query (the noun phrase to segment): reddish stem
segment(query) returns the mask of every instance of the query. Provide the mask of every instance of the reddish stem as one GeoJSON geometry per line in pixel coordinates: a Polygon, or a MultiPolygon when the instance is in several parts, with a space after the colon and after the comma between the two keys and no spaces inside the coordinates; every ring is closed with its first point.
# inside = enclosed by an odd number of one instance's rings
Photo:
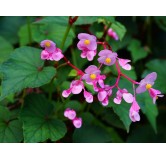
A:
{"type": "Polygon", "coordinates": [[[75,66],[64,56],[63,58],[67,63],[67,64],[77,71],[77,74],[82,76],[84,73],[83,71],[79,69],[75,66]]]}
{"type": "Polygon", "coordinates": [[[134,84],[140,84],[140,83],[133,80],[124,74],[122,72],[121,75],[122,76],[134,84]]]}

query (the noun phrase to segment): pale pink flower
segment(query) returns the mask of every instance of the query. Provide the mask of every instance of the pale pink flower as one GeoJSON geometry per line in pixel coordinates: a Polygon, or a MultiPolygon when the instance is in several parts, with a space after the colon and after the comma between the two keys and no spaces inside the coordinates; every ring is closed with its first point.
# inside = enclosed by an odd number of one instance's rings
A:
{"type": "Polygon", "coordinates": [[[107,33],[109,36],[116,40],[120,39],[119,38],[115,31],[112,30],[114,29],[110,28],[107,33]]]}
{"type": "Polygon", "coordinates": [[[131,65],[127,63],[130,62],[131,62],[131,60],[118,58],[119,65],[124,69],[127,70],[131,70],[131,65]]]}
{"type": "Polygon", "coordinates": [[[149,89],[149,93],[152,99],[153,99],[153,103],[155,104],[157,99],[159,98],[157,97],[161,97],[165,96],[160,94],[162,93],[158,90],[151,88],[149,89]]]}
{"type": "Polygon", "coordinates": [[[140,121],[140,117],[139,112],[140,108],[136,100],[135,101],[135,97],[132,104],[132,105],[129,111],[129,116],[130,118],[133,122],[140,121]]]}
{"type": "Polygon", "coordinates": [[[116,61],[117,55],[117,53],[110,51],[112,50],[105,49],[99,52],[99,54],[100,58],[99,56],[98,61],[98,62],[102,64],[108,65],[109,66],[113,65],[116,61]]]}
{"type": "Polygon", "coordinates": [[[115,97],[113,101],[115,102],[113,103],[120,104],[121,104],[122,98],[128,103],[132,103],[133,101],[133,95],[131,93],[127,93],[129,92],[125,89],[121,90],[118,89],[117,93],[116,94],[116,99],[115,97]]]}
{"type": "Polygon", "coordinates": [[[82,118],[77,118],[73,119],[73,124],[75,127],[76,128],[80,128],[82,125],[82,118]]]}
{"type": "Polygon", "coordinates": [[[154,80],[155,81],[157,77],[157,73],[155,72],[151,72],[153,73],[148,74],[145,78],[141,80],[139,85],[136,90],[136,92],[137,94],[145,92],[146,90],[151,88],[154,84],[154,80]]]}
{"type": "Polygon", "coordinates": [[[84,85],[82,81],[78,80],[75,80],[71,82],[70,87],[69,89],[65,90],[62,92],[62,96],[66,98],[67,97],[72,93],[75,94],[79,94],[82,90],[84,87],[84,85]]]}
{"type": "Polygon", "coordinates": [[[96,55],[96,50],[91,50],[93,51],[84,49],[81,54],[82,59],[83,58],[87,58],[90,62],[91,61],[93,60],[95,55],[96,55]]]}
{"type": "Polygon", "coordinates": [[[75,110],[68,108],[64,111],[64,116],[69,119],[72,120],[76,118],[76,114],[75,110]]]}

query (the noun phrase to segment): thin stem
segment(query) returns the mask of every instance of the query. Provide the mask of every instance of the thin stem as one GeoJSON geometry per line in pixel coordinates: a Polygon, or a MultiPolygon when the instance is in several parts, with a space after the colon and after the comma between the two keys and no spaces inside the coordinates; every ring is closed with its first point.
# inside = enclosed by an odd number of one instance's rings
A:
{"type": "Polygon", "coordinates": [[[23,92],[21,99],[21,108],[23,108],[24,103],[24,99],[26,95],[26,89],[24,89],[23,92]]]}
{"type": "Polygon", "coordinates": [[[136,98],[135,88],[135,84],[133,82],[133,87],[134,97],[136,98]]]}
{"type": "Polygon", "coordinates": [[[71,47],[72,60],[74,65],[77,66],[77,61],[75,55],[74,49],[72,48],[71,47]]]}
{"type": "Polygon", "coordinates": [[[27,16],[27,27],[28,31],[29,43],[30,45],[32,42],[32,36],[31,29],[30,18],[31,17],[27,16]]]}
{"type": "Polygon", "coordinates": [[[78,75],[83,75],[85,73],[83,71],[79,69],[75,66],[64,56],[63,58],[67,63],[67,64],[77,71],[78,73],[78,75]]]}
{"type": "Polygon", "coordinates": [[[138,84],[140,83],[133,80],[124,74],[122,72],[121,75],[122,76],[134,84],[138,84]]]}

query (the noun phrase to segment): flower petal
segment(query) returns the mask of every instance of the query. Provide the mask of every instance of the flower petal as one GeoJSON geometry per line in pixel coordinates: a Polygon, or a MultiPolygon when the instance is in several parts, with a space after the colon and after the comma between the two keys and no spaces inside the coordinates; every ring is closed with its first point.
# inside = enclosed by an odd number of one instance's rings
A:
{"type": "Polygon", "coordinates": [[[133,95],[130,93],[123,93],[123,99],[128,103],[132,103],[133,101],[133,95]]]}

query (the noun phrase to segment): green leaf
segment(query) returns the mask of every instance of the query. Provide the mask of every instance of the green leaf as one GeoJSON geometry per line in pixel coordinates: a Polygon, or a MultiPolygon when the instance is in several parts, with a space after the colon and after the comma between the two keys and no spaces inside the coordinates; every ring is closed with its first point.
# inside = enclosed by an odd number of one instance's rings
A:
{"type": "Polygon", "coordinates": [[[135,39],[131,40],[131,41],[127,49],[131,52],[131,57],[132,55],[133,62],[135,62],[146,57],[148,55],[148,51],[146,50],[142,47],[141,46],[141,42],[139,40],[135,39]]]}
{"type": "Polygon", "coordinates": [[[151,98],[150,97],[148,92],[145,92],[145,93],[137,95],[137,100],[141,108],[141,109],[146,116],[149,121],[155,132],[156,133],[157,133],[157,129],[156,118],[158,114],[158,110],[156,105],[154,104],[153,103],[151,98]]]}
{"type": "Polygon", "coordinates": [[[1,71],[3,73],[2,86],[2,93],[0,99],[4,98],[8,95],[12,93],[18,92],[25,88],[32,88],[39,87],[47,83],[52,79],[56,72],[56,70],[52,67],[44,67],[44,61],[40,59],[40,54],[41,50],[30,47],[23,47],[16,49],[12,54],[10,59],[2,64],[1,71]]]}
{"type": "Polygon", "coordinates": [[[126,29],[124,25],[123,26],[120,22],[116,22],[112,24],[111,27],[118,35],[120,40],[122,40],[125,35],[126,31],[126,29]]]}
{"type": "Polygon", "coordinates": [[[72,69],[69,74],[68,76],[70,77],[74,77],[77,76],[77,71],[74,69],[72,69]]]}
{"type": "Polygon", "coordinates": [[[74,132],[73,137],[73,141],[79,143],[77,142],[82,143],[93,143],[110,142],[111,140],[111,136],[109,132],[102,126],[98,124],[97,120],[96,120],[94,116],[89,113],[85,113],[81,116],[83,119],[83,124],[81,128],[80,129],[76,129],[74,132]]]}
{"type": "Polygon", "coordinates": [[[96,16],[79,16],[77,20],[74,24],[77,25],[84,25],[91,24],[97,21],[98,19],[98,17],[96,16]]]}
{"type": "Polygon", "coordinates": [[[5,17],[1,17],[0,22],[1,26],[0,24],[0,35],[2,36],[10,42],[10,43],[15,44],[18,42],[19,38],[17,34],[18,30],[19,30],[20,26],[26,23],[26,17],[20,16],[5,16],[7,17],[3,16],[5,17]]]}
{"type": "MultiPolygon", "coordinates": [[[[52,23],[54,24],[47,23],[49,24],[41,25],[37,25],[32,27],[32,36],[33,40],[37,42],[38,43],[40,43],[42,40],[49,39],[55,42],[58,48],[61,44],[65,33],[66,31],[67,26],[65,26],[58,24],[56,24],[52,23]]],[[[70,30],[65,43],[64,47],[64,51],[72,44],[74,37],[75,39],[75,35],[73,31],[74,30],[70,30]]]]}
{"type": "Polygon", "coordinates": [[[10,54],[13,50],[13,47],[7,40],[0,36],[0,63],[1,63],[8,59],[10,54]]]}
{"type": "Polygon", "coordinates": [[[123,102],[119,105],[116,104],[111,101],[112,102],[110,102],[112,107],[114,111],[119,117],[120,119],[123,123],[127,131],[128,132],[129,132],[129,128],[131,124],[131,121],[129,117],[129,111],[131,104],[125,103],[127,102],[121,101],[123,102]]]}
{"type": "Polygon", "coordinates": [[[69,17],[67,16],[47,16],[49,17],[44,17],[40,20],[34,23],[37,24],[49,24],[47,23],[56,24],[63,25],[67,26],[69,17]]]}
{"type": "Polygon", "coordinates": [[[24,141],[28,143],[43,142],[49,139],[52,141],[56,141],[62,138],[66,133],[66,127],[64,123],[60,120],[56,119],[53,115],[54,114],[53,112],[54,108],[46,98],[42,95],[33,94],[28,96],[27,96],[25,100],[25,105],[23,109],[21,115],[22,120],[23,118],[23,125],[24,137],[24,141]]]}
{"type": "Polygon", "coordinates": [[[0,143],[17,143],[22,141],[23,137],[22,126],[22,122],[21,124],[20,120],[16,119],[10,119],[12,118],[11,115],[10,111],[6,108],[2,106],[0,106],[0,143]]]}
{"type": "Polygon", "coordinates": [[[157,74],[157,80],[155,82],[154,88],[161,90],[161,92],[166,93],[166,89],[165,80],[166,74],[165,70],[166,66],[166,60],[162,60],[157,59],[149,61],[146,65],[147,69],[144,73],[143,76],[144,78],[148,73],[152,72],[156,72],[157,74]]]}

